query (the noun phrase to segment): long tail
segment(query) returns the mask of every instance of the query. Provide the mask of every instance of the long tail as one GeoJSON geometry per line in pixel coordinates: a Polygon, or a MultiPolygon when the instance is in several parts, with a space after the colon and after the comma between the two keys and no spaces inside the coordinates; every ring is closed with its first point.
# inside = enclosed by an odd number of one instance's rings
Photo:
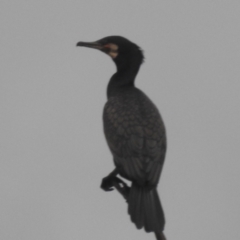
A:
{"type": "Polygon", "coordinates": [[[146,232],[155,232],[157,240],[166,240],[166,239],[163,233],[165,221],[164,214],[160,201],[156,188],[150,190],[146,188],[138,186],[137,184],[133,183],[130,190],[128,198],[128,213],[130,214],[132,222],[134,222],[137,228],[140,229],[144,227],[146,232]]]}
{"type": "Polygon", "coordinates": [[[162,233],[155,233],[156,239],[159,240],[167,240],[164,234],[163,235],[163,231],[162,233]]]}

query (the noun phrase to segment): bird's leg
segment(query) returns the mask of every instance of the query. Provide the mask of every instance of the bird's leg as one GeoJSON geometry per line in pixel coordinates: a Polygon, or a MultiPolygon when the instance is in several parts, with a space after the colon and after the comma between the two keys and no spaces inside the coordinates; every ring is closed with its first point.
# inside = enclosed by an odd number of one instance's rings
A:
{"type": "Polygon", "coordinates": [[[119,178],[115,177],[113,180],[113,184],[114,186],[118,191],[125,199],[127,201],[128,201],[128,197],[130,188],[124,181],[119,178]]]}
{"type": "Polygon", "coordinates": [[[115,170],[111,172],[108,176],[102,179],[101,188],[106,191],[112,191],[114,186],[122,196],[127,200],[128,196],[129,189],[130,189],[126,183],[124,181],[117,177],[115,176],[119,173],[118,172],[116,168],[115,170]]]}

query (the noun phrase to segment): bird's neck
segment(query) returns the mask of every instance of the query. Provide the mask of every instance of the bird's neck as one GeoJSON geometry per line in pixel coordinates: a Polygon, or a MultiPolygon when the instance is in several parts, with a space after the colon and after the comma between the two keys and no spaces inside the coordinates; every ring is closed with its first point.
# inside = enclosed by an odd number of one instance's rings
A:
{"type": "Polygon", "coordinates": [[[117,65],[117,71],[111,78],[108,84],[107,91],[107,97],[109,98],[115,95],[124,90],[129,88],[134,87],[134,83],[135,79],[140,67],[140,64],[138,64],[135,62],[136,63],[121,65],[117,65]]]}

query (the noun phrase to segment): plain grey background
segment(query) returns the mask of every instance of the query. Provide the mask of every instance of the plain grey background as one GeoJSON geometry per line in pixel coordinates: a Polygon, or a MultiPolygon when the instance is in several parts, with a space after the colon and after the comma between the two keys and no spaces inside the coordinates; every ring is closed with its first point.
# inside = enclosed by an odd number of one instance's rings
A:
{"type": "Polygon", "coordinates": [[[208,239],[213,240],[240,239],[240,170],[239,158],[240,130],[240,66],[240,0],[162,1],[113,0],[95,1],[91,0],[51,1],[1,0],[0,7],[0,84],[0,240],[61,240],[98,239],[111,240],[154,239],[154,235],[136,230],[127,213],[127,205],[117,192],[105,193],[99,187],[102,178],[113,169],[112,158],[105,142],[102,127],[102,109],[106,99],[106,87],[108,80],[115,71],[115,67],[110,58],[99,51],[74,47],[78,41],[93,41],[109,35],[121,35],[137,43],[144,51],[146,59],[136,80],[136,85],[146,93],[158,107],[166,124],[168,137],[168,150],[165,164],[158,188],[164,208],[167,222],[165,232],[169,240],[197,240],[208,239]]]}

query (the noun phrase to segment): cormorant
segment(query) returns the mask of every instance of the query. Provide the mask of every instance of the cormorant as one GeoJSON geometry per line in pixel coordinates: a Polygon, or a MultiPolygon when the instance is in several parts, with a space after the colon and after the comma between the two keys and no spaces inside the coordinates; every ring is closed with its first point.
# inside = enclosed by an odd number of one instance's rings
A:
{"type": "Polygon", "coordinates": [[[104,107],[103,115],[104,131],[107,142],[113,156],[114,163],[116,168],[106,177],[102,181],[101,188],[107,191],[111,191],[114,187],[121,193],[128,203],[128,213],[138,229],[144,227],[146,232],[154,232],[158,240],[162,240],[166,239],[163,233],[165,222],[164,214],[157,191],[157,186],[163,166],[166,150],[166,133],[163,121],[157,108],[149,98],[140,90],[134,84],[135,78],[144,59],[143,53],[137,45],[123,37],[117,36],[109,36],[94,42],[78,42],[76,46],[82,46],[97,49],[109,55],[115,63],[118,71],[112,76],[108,84],[107,91],[107,96],[108,100],[104,107]],[[118,174],[122,177],[132,182],[131,188],[123,181],[117,177],[118,174]]]}

